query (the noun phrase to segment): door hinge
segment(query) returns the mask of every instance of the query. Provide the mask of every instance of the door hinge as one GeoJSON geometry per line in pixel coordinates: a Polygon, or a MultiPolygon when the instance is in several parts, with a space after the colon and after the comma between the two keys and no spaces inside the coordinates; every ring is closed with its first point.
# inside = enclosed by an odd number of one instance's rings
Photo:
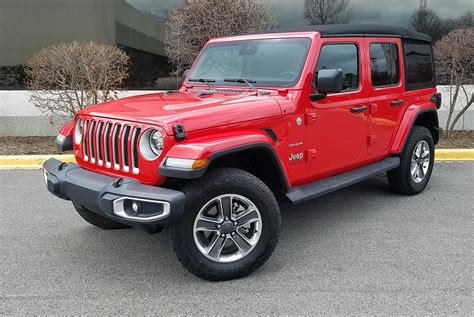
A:
{"type": "Polygon", "coordinates": [[[367,145],[372,145],[376,143],[376,135],[369,135],[367,138],[367,145]]]}
{"type": "Polygon", "coordinates": [[[305,121],[306,125],[309,125],[315,122],[317,118],[317,117],[316,113],[307,113],[305,116],[305,121]]]}
{"type": "Polygon", "coordinates": [[[307,161],[309,161],[315,159],[317,156],[317,150],[315,149],[310,149],[306,151],[308,152],[307,153],[306,157],[307,161]]]}
{"type": "Polygon", "coordinates": [[[371,104],[370,107],[370,114],[374,114],[378,112],[378,108],[379,108],[377,104],[371,104]]]}

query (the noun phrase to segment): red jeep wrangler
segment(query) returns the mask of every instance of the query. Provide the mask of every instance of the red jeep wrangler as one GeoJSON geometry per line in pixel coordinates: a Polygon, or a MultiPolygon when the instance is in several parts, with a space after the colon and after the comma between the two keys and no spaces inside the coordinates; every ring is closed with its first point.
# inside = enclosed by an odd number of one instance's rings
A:
{"type": "Polygon", "coordinates": [[[167,224],[176,256],[190,272],[204,279],[221,280],[245,276],[260,267],[270,256],[279,239],[280,213],[276,197],[281,197],[297,204],[386,172],[391,187],[397,192],[407,195],[419,194],[427,185],[433,168],[434,146],[438,141],[440,132],[437,115],[441,96],[436,93],[432,46],[428,36],[402,28],[370,25],[333,25],[214,39],[206,44],[187,76],[180,90],[126,98],[92,106],[79,112],[73,121],[62,128],[55,142],[61,150],[73,150],[77,164],[65,163],[50,158],[44,165],[44,175],[48,190],[60,198],[71,200],[79,215],[95,226],[107,229],[134,227],[155,234],[167,224]]]}

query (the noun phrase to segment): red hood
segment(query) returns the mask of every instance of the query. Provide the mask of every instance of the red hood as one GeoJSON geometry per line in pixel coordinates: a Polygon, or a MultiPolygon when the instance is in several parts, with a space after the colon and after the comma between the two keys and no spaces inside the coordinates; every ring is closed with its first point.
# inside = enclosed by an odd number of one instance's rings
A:
{"type": "Polygon", "coordinates": [[[176,93],[156,93],[125,98],[95,105],[82,110],[80,114],[123,120],[140,122],[159,125],[166,129],[168,134],[172,134],[172,126],[176,123],[181,123],[187,132],[213,127],[232,124],[241,122],[281,115],[281,108],[272,95],[259,96],[249,95],[247,93],[235,94],[214,93],[213,95],[199,97],[198,94],[183,92],[176,93]]]}

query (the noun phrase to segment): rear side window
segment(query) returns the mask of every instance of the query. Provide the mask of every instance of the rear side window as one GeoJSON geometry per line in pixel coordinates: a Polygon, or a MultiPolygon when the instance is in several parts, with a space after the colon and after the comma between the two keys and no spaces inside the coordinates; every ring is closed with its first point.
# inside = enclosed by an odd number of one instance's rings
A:
{"type": "Polygon", "coordinates": [[[415,88],[419,86],[434,86],[434,69],[431,46],[429,44],[413,42],[404,42],[405,68],[405,77],[407,86],[410,86],[415,88]]]}
{"type": "Polygon", "coordinates": [[[399,84],[399,61],[397,45],[394,43],[372,43],[370,46],[371,75],[372,87],[377,87],[399,84]]]}
{"type": "Polygon", "coordinates": [[[315,78],[317,78],[317,73],[322,69],[342,69],[344,77],[342,91],[354,90],[358,88],[359,82],[358,52],[357,46],[351,43],[349,44],[327,44],[322,47],[320,52],[316,69],[315,78]]]}

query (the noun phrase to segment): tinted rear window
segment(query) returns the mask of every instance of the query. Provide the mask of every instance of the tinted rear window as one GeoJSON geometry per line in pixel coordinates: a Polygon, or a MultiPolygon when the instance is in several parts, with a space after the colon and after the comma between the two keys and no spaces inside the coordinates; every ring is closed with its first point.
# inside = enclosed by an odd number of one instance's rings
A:
{"type": "Polygon", "coordinates": [[[432,53],[430,44],[420,43],[404,42],[405,67],[405,71],[406,85],[429,84],[434,82],[434,77],[432,53]]]}
{"type": "Polygon", "coordinates": [[[399,80],[399,62],[397,45],[393,43],[374,43],[370,45],[371,76],[372,86],[377,87],[392,85],[398,84],[399,80]]]}

